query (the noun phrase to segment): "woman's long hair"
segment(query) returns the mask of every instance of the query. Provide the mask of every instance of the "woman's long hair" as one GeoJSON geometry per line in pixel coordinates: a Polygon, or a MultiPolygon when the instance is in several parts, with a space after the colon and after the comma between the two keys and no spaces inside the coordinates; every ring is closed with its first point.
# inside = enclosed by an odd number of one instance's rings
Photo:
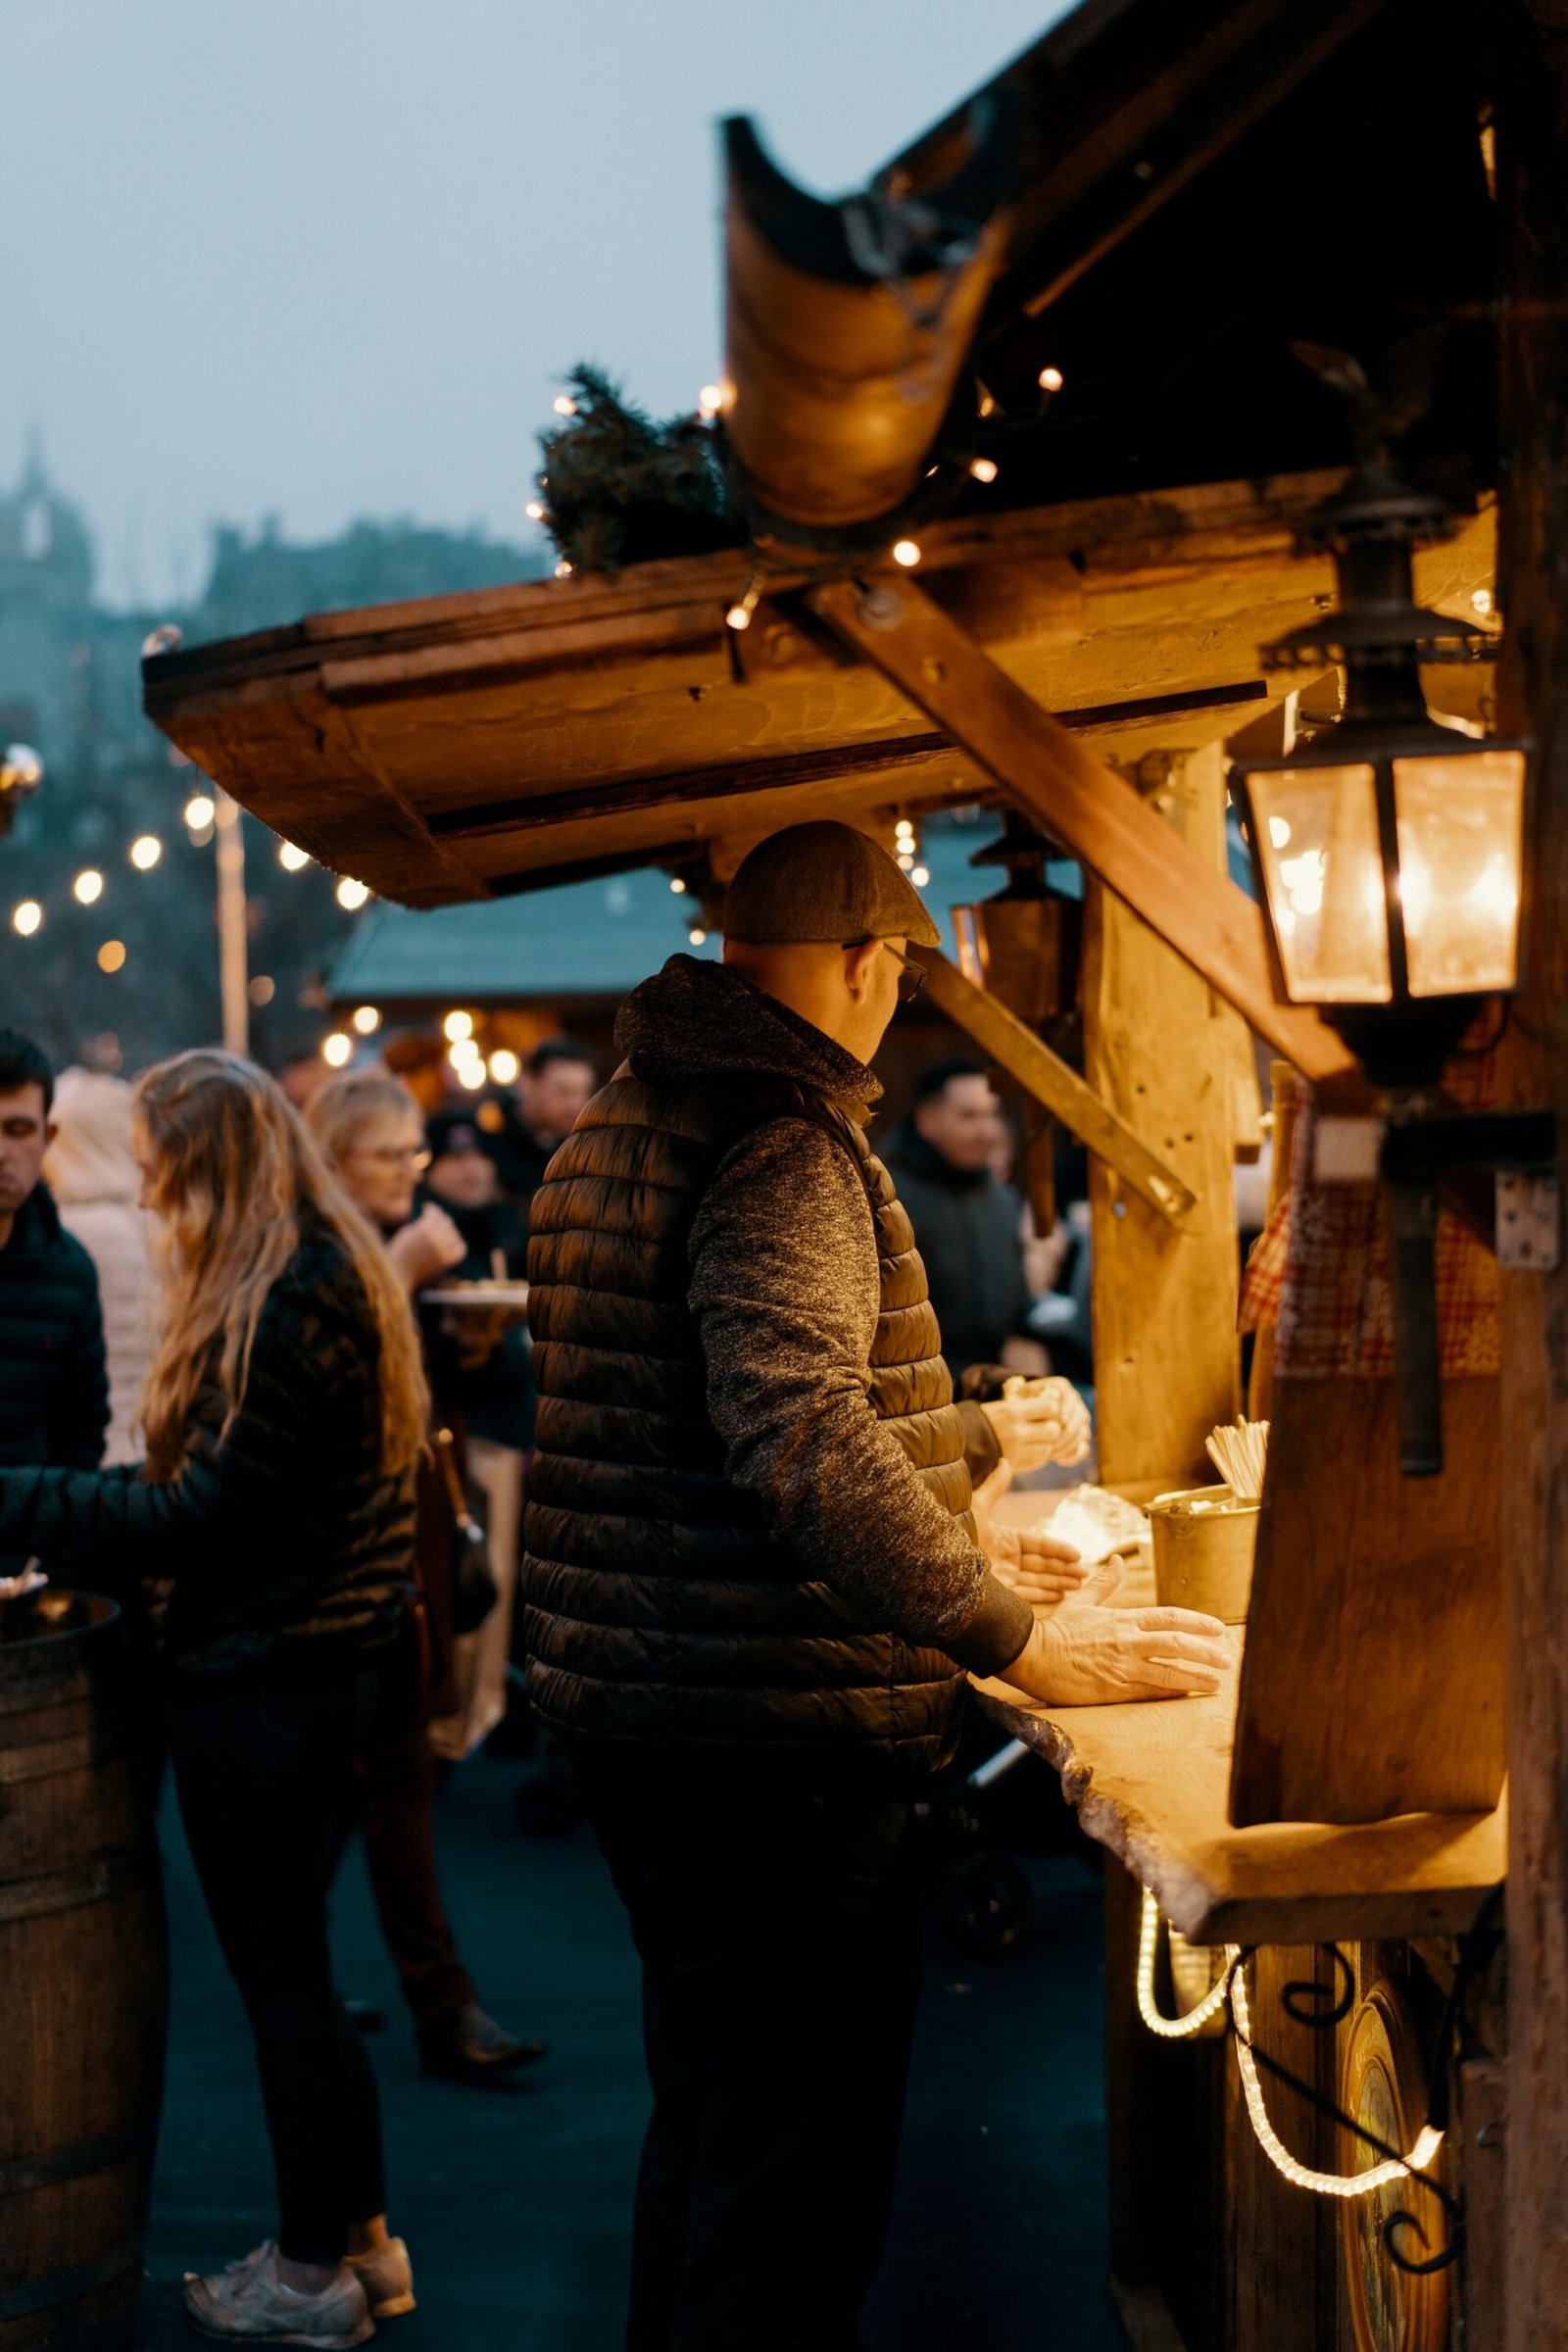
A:
{"type": "Polygon", "coordinates": [[[382,1468],[393,1475],[406,1469],[421,1446],[427,1425],[427,1401],[417,1335],[411,1309],[377,1238],[342,1190],[299,1115],[270,1077],[241,1056],[212,1049],[178,1054],[148,1071],[137,1084],[137,1107],[149,1148],[148,1203],[163,1221],[170,1263],[170,1288],[162,1340],[147,1376],[141,1410],[152,1480],[172,1478],[187,1452],[189,1421],[198,1393],[215,1374],[227,1402],[226,1430],[242,1399],[258,1324],[269,1294],[295,1254],[307,1222],[332,1236],[349,1261],[367,1300],[378,1343],[382,1468]]]}

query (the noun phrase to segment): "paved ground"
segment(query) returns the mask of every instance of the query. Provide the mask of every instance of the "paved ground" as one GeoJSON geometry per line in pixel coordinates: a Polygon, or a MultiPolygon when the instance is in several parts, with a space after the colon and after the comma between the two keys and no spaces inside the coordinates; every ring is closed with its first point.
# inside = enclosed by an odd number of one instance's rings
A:
{"type": "MultiPolygon", "coordinates": [[[[481,1759],[464,1769],[442,1798],[441,1833],[450,1905],[483,1998],[504,2021],[549,2038],[554,2054],[513,2091],[477,2092],[421,2079],[400,2015],[371,2044],[381,2081],[393,2190],[392,2220],[414,2249],[420,2310],[381,2331],[403,2352],[618,2352],[628,2199],[646,2104],[637,2034],[634,1962],[620,1914],[587,1834],[553,1844],[519,1838],[507,1816],[518,1766],[481,1759]]],[[[1103,2119],[1100,2081],[1100,1889],[1093,1870],[1074,1854],[1030,1863],[1039,1913],[1025,1948],[988,1963],[931,1954],[893,2244],[866,2329],[875,2352],[1111,2352],[1122,2341],[1104,2298],[1103,2119]]],[[[182,2267],[213,2269],[270,2232],[270,2179],[242,2022],[205,1919],[173,1819],[167,1837],[174,1957],[173,2019],[167,2104],[139,2347],[154,2352],[188,2342],[174,2285],[182,2267]]],[[[396,2011],[396,1994],[357,1863],[350,1864],[335,1911],[342,1984],[396,2011]]]]}

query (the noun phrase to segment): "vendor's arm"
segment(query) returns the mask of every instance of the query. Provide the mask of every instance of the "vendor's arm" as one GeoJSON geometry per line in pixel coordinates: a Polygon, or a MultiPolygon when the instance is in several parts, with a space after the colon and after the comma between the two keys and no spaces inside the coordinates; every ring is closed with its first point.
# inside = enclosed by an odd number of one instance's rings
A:
{"type": "Polygon", "coordinates": [[[913,1643],[939,1647],[974,1672],[995,1673],[1015,1659],[1032,1636],[1029,1604],[999,1582],[957,1519],[933,1496],[870,1403],[868,1362],[878,1311],[878,1266],[865,1186],[847,1152],[816,1127],[791,1119],[759,1130],[732,1153],[705,1195],[692,1234],[690,1303],[702,1330],[710,1419],[726,1446],[728,1476],[761,1503],[769,1532],[816,1576],[839,1592],[868,1624],[887,1628],[913,1643]]]}

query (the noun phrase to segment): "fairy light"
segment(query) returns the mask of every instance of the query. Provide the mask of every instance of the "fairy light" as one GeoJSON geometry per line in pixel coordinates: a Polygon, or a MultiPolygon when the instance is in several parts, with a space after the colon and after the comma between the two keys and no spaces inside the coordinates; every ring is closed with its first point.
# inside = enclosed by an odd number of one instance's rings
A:
{"type": "Polygon", "coordinates": [[[472,1039],[474,1028],[473,1014],[465,1010],[453,1010],[446,1015],[443,1022],[443,1033],[450,1043],[472,1039]]]}
{"type": "Polygon", "coordinates": [[[342,1068],[349,1062],[353,1050],[353,1041],[347,1033],[339,1031],[328,1034],[322,1043],[321,1050],[322,1058],[331,1068],[342,1068]]]}
{"type": "Polygon", "coordinates": [[[544,503],[536,498],[525,503],[524,513],[527,518],[536,523],[544,521],[548,511],[544,503]]]}
{"type": "Polygon", "coordinates": [[[84,906],[93,905],[102,897],[104,886],[104,879],[100,870],[91,867],[81,870],[74,878],[72,886],[74,898],[84,906]]]}
{"type": "Polygon", "coordinates": [[[204,793],[196,793],[186,802],[182,813],[184,822],[192,832],[201,832],[214,825],[217,812],[216,804],[212,797],[204,793]]]}
{"type": "Polygon", "coordinates": [[[488,1080],[483,1056],[476,1054],[473,1057],[465,1059],[461,1066],[455,1066],[455,1073],[461,1086],[467,1092],[479,1092],[488,1080]]]}
{"type": "Polygon", "coordinates": [[[686,894],[688,886],[684,879],[678,876],[672,876],[669,881],[669,889],[671,893],[678,896],[686,894]]]}
{"type": "Polygon", "coordinates": [[[491,1080],[498,1085],[509,1086],[514,1083],[520,1074],[520,1058],[512,1049],[500,1048],[491,1054],[488,1060],[488,1069],[491,1080]]]}
{"type": "Polygon", "coordinates": [[[748,584],[742,597],[729,607],[725,614],[726,624],[732,630],[740,632],[749,628],[760,598],[760,582],[754,578],[748,584]]]}
{"type": "Polygon", "coordinates": [[[1158,1905],[1152,1892],[1146,1888],[1143,1893],[1136,1980],[1136,1992],[1140,2018],[1151,2033],[1163,2039],[1176,2040],[1197,2036],[1222,2010],[1228,1997],[1232,1968],[1228,1951],[1226,1971],[1197,2005],[1178,2018],[1167,2018],[1157,2007],[1154,1984],[1159,1923],[1158,1905]]]}
{"type": "Polygon", "coordinates": [[[278,847],[278,861],[285,871],[292,873],[302,871],[311,861],[309,854],[287,840],[281,840],[278,847]]]}
{"type": "Polygon", "coordinates": [[[338,882],[335,895],[338,904],[345,911],[356,912],[366,906],[370,896],[368,886],[354,877],[344,877],[338,882]]]}
{"type": "Polygon", "coordinates": [[[1407,2157],[1385,2160],[1351,2176],[1320,2173],[1299,2164],[1284,2146],[1268,2118],[1256,2063],[1251,2050],[1251,2033],[1240,1947],[1226,1946],[1228,1973],[1236,2034],[1236,2048],[1247,2107],[1256,2137],[1277,2171],[1292,2184],[1318,2194],[1342,2200],[1358,2199],[1427,2171],[1441,2149],[1444,2133],[1430,2124],[1424,2124],[1407,2157]]]}
{"type": "Polygon", "coordinates": [[[931,877],[929,870],[925,865],[916,863],[911,868],[909,877],[914,887],[922,889],[929,885],[931,877]]]}
{"type": "Polygon", "coordinates": [[[128,852],[129,861],[139,871],[150,871],[160,862],[163,853],[163,844],[157,836],[145,834],[133,840],[128,852]]]}
{"type": "Polygon", "coordinates": [[[693,925],[688,932],[688,938],[691,945],[695,947],[700,947],[707,943],[708,935],[707,929],[699,925],[693,925]]]}
{"type": "Polygon", "coordinates": [[[368,1004],[363,1004],[355,1009],[352,1015],[352,1026],[361,1037],[369,1037],[380,1027],[382,1016],[378,1008],[368,1004]]]}
{"type": "Polygon", "coordinates": [[[1055,394],[1063,388],[1064,378],[1061,370],[1054,366],[1048,366],[1041,369],[1037,379],[1039,388],[1045,393],[1055,394]]]}
{"type": "Polygon", "coordinates": [[[698,396],[698,412],[701,416],[710,420],[718,415],[727,403],[727,391],[724,385],[717,383],[707,383],[701,389],[698,396]]]}
{"type": "Polygon", "coordinates": [[[559,579],[570,578],[573,573],[573,566],[569,559],[564,556],[559,559],[554,567],[554,576],[559,579]]]}
{"type": "Polygon", "coordinates": [[[127,951],[123,942],[115,938],[104,941],[97,952],[96,961],[100,970],[107,974],[114,974],[122,969],[126,959],[127,951]]]}
{"type": "Polygon", "coordinates": [[[921,551],[917,542],[906,537],[895,542],[891,551],[894,562],[906,568],[912,568],[920,563],[921,551]]]}
{"type": "Polygon", "coordinates": [[[36,900],[27,899],[21,902],[14,907],[11,919],[13,929],[22,937],[26,938],[35,935],[41,927],[44,919],[43,907],[36,900]]]}
{"type": "Polygon", "coordinates": [[[985,457],[978,457],[970,462],[968,470],[971,477],[982,484],[991,484],[998,478],[999,467],[995,460],[985,457]]]}
{"type": "Polygon", "coordinates": [[[569,395],[564,393],[556,396],[552,404],[555,414],[563,417],[572,417],[578,413],[577,404],[569,395]]]}

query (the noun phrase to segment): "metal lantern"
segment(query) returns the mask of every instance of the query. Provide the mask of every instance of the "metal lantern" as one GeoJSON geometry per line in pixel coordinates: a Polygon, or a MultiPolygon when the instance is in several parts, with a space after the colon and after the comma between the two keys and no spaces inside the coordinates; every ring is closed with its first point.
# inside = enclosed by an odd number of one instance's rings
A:
{"type": "Polygon", "coordinates": [[[1420,685],[1419,664],[1490,659],[1495,647],[1491,632],[1414,605],[1412,551],[1448,535],[1452,521],[1442,503],[1412,489],[1381,465],[1364,465],[1309,527],[1308,541],[1335,555],[1340,607],[1263,649],[1265,667],[1309,673],[1340,665],[1347,681],[1342,722],[1290,757],[1247,763],[1238,773],[1279,986],[1289,1002],[1319,1006],[1382,1090],[1426,1093],[1484,1000],[1517,985],[1527,745],[1479,738],[1430,716],[1420,685]]]}

